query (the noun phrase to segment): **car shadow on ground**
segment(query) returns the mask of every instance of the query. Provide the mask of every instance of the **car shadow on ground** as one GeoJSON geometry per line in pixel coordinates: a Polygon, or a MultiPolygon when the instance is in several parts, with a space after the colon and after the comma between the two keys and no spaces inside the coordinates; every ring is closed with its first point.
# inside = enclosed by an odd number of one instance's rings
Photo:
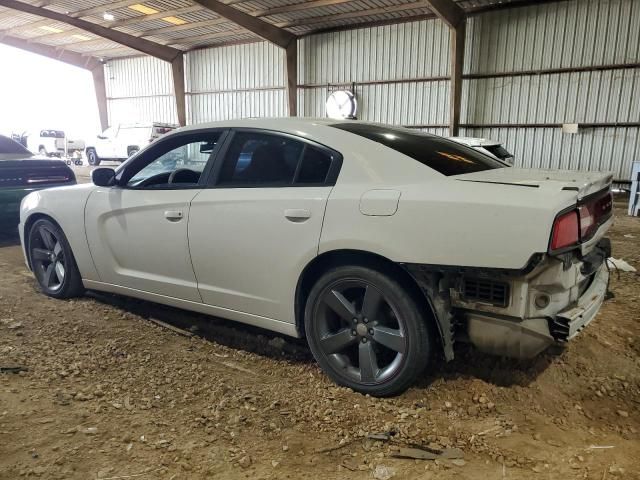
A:
{"type": "Polygon", "coordinates": [[[524,387],[534,382],[538,376],[546,370],[563,351],[562,347],[554,345],[532,359],[523,360],[494,356],[476,350],[470,343],[458,343],[455,348],[455,358],[450,362],[446,362],[439,354],[421,380],[416,383],[416,387],[426,387],[435,381],[441,379],[447,381],[465,379],[480,379],[492,385],[505,387],[518,386],[524,387]]]}
{"type": "Polygon", "coordinates": [[[205,339],[231,348],[238,349],[268,357],[296,362],[314,362],[305,340],[282,336],[275,332],[221,318],[132,298],[113,294],[91,291],[87,294],[98,301],[144,318],[158,320],[205,339]]]}
{"type": "MultiPolygon", "coordinates": [[[[239,349],[262,356],[299,363],[315,362],[305,340],[282,336],[274,332],[228,320],[122,296],[90,291],[89,295],[98,301],[148,319],[156,319],[210,341],[235,349],[239,349]]],[[[480,379],[496,386],[526,386],[533,382],[554,360],[563,351],[554,346],[533,359],[524,361],[492,356],[478,351],[469,344],[459,343],[455,349],[455,359],[450,362],[443,361],[441,353],[436,350],[432,364],[414,386],[418,388],[428,388],[435,380],[480,379]]]]}

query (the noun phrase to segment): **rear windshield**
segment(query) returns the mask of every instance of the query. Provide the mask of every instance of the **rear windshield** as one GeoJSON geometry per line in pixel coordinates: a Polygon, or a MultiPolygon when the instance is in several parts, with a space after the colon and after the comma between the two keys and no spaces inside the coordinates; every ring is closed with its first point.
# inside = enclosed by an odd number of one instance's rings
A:
{"type": "Polygon", "coordinates": [[[498,158],[502,160],[507,160],[505,159],[513,158],[513,155],[509,152],[501,145],[490,145],[488,146],[484,146],[485,149],[498,158]]]}
{"type": "Polygon", "coordinates": [[[0,154],[22,154],[26,155],[31,156],[31,154],[27,149],[17,142],[7,137],[0,135],[0,154]]]}
{"type": "Polygon", "coordinates": [[[346,122],[332,125],[332,127],[347,131],[377,142],[408,156],[446,176],[450,176],[506,167],[504,163],[500,162],[470,148],[438,136],[402,128],[392,127],[384,125],[346,122]]]}

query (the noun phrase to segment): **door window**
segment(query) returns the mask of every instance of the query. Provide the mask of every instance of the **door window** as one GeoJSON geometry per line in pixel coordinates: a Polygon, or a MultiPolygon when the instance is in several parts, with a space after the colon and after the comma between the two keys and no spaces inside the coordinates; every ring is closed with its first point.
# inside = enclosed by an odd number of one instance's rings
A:
{"type": "Polygon", "coordinates": [[[304,146],[302,142],[278,135],[249,132],[236,133],[225,156],[221,169],[218,184],[228,186],[255,186],[260,185],[269,186],[288,185],[292,184],[295,172],[304,146]]]}
{"type": "Polygon", "coordinates": [[[191,188],[198,185],[203,171],[220,137],[221,132],[210,132],[192,135],[176,137],[161,143],[157,144],[156,148],[151,148],[141,157],[141,161],[131,165],[123,176],[122,182],[131,188],[191,188]]]}
{"type": "Polygon", "coordinates": [[[219,174],[217,184],[221,186],[246,187],[270,187],[321,184],[326,183],[335,155],[325,149],[289,137],[268,133],[246,132],[238,132],[234,136],[225,155],[219,174]]]}

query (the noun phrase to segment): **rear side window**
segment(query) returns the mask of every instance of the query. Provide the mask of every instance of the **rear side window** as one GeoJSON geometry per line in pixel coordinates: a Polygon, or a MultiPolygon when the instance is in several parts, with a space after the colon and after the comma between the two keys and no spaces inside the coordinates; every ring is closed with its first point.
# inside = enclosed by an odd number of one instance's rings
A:
{"type": "Polygon", "coordinates": [[[325,182],[333,159],[331,153],[312,146],[307,146],[304,153],[298,172],[295,178],[295,183],[304,184],[316,184],[325,182]]]}
{"type": "Polygon", "coordinates": [[[345,122],[331,125],[332,127],[347,131],[382,144],[403,154],[447,176],[457,175],[499,168],[505,168],[506,165],[470,148],[447,139],[426,133],[383,125],[345,122]]]}

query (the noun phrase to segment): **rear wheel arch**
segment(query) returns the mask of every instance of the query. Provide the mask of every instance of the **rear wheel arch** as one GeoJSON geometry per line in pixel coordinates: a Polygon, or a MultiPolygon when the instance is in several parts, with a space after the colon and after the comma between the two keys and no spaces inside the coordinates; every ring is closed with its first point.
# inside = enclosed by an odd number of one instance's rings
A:
{"type": "Polygon", "coordinates": [[[432,329],[434,335],[438,336],[441,346],[443,340],[441,327],[431,301],[411,274],[395,262],[383,256],[366,251],[356,250],[334,250],[322,254],[314,258],[305,268],[299,278],[295,296],[295,313],[296,329],[301,337],[305,337],[304,316],[305,306],[310,292],[316,282],[324,273],[333,268],[341,266],[351,265],[367,267],[391,276],[402,285],[426,314],[428,327],[432,329]]]}

